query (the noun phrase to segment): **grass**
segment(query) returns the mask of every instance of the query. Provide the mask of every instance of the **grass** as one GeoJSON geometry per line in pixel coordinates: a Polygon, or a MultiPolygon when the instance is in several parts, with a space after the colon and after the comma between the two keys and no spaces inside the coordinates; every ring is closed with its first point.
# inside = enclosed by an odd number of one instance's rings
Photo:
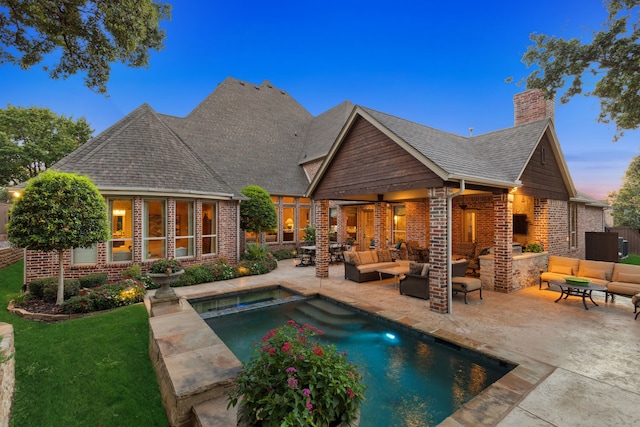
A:
{"type": "MultiPolygon", "coordinates": [[[[0,321],[13,324],[16,350],[16,390],[11,423],[12,427],[33,426],[94,426],[98,427],[117,426],[168,426],[155,373],[148,355],[149,332],[147,311],[143,305],[138,304],[84,318],[55,323],[41,323],[26,320],[0,309],[0,321]]],[[[0,305],[6,307],[8,302],[19,290],[23,282],[23,262],[18,262],[0,271],[0,305]]]]}
{"type": "Polygon", "coordinates": [[[640,255],[634,254],[629,254],[628,257],[620,261],[621,263],[637,265],[640,265],[640,255]]]}

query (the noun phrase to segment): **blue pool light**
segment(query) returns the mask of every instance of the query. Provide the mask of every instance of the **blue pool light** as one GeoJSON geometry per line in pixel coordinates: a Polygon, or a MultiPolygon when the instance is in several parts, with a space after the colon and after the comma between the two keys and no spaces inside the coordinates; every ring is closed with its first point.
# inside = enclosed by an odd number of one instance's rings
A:
{"type": "Polygon", "coordinates": [[[385,335],[388,339],[393,340],[397,339],[396,338],[396,337],[393,333],[387,332],[385,335]]]}

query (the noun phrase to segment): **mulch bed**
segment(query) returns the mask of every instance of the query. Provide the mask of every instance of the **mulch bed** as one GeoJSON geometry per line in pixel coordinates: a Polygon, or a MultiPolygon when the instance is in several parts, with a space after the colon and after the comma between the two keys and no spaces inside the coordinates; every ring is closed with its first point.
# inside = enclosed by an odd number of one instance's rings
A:
{"type": "Polygon", "coordinates": [[[60,309],[60,307],[53,303],[38,299],[35,299],[27,301],[15,306],[32,313],[51,314],[64,314],[60,309]]]}

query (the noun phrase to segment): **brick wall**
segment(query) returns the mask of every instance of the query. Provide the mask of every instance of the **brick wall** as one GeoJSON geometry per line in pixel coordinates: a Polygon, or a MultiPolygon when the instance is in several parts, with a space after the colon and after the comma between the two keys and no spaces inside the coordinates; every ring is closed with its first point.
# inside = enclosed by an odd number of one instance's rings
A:
{"type": "Polygon", "coordinates": [[[8,266],[18,261],[23,259],[24,255],[24,250],[20,248],[0,248],[0,269],[8,266]]]}
{"type": "Polygon", "coordinates": [[[513,230],[512,218],[513,208],[513,194],[497,194],[493,196],[493,203],[495,216],[494,227],[494,254],[495,258],[494,263],[494,275],[495,279],[494,286],[495,291],[507,293],[511,290],[512,286],[513,256],[512,252],[513,230]]]}
{"type": "Polygon", "coordinates": [[[554,119],[554,99],[545,99],[544,92],[539,89],[532,89],[518,94],[514,95],[514,124],[517,125],[523,124],[547,118],[554,119]]]}
{"type": "Polygon", "coordinates": [[[577,255],[577,251],[569,249],[569,245],[568,238],[569,234],[568,225],[568,203],[564,201],[549,199],[548,202],[548,236],[547,234],[548,243],[545,249],[552,255],[573,257],[577,255]]]}
{"type": "Polygon", "coordinates": [[[430,233],[427,228],[429,219],[429,199],[425,200],[413,202],[405,202],[406,214],[406,231],[407,241],[417,241],[420,246],[428,246],[429,238],[430,233]]]}
{"type": "MultiPolygon", "coordinates": [[[[69,278],[78,278],[93,273],[107,273],[109,282],[117,282],[121,280],[123,272],[133,264],[139,264],[145,270],[153,261],[143,261],[143,210],[144,198],[135,196],[133,201],[134,211],[134,249],[132,262],[107,263],[107,243],[101,243],[97,245],[98,255],[97,264],[87,265],[71,265],[71,251],[65,251],[63,260],[64,266],[64,277],[69,278]]],[[[195,227],[196,252],[194,257],[179,259],[185,267],[206,263],[211,263],[222,257],[235,264],[238,259],[238,220],[239,214],[237,201],[218,201],[218,253],[213,255],[202,255],[200,239],[201,233],[201,225],[195,227]]],[[[26,260],[26,282],[42,277],[55,277],[58,273],[58,258],[56,253],[49,253],[34,251],[27,251],[26,260]]],[[[175,199],[168,198],[166,202],[167,214],[167,224],[175,224],[175,199]]],[[[172,257],[174,253],[174,227],[167,227],[167,256],[172,257]]],[[[197,212],[202,212],[201,206],[202,200],[196,200],[194,205],[197,212]]],[[[196,224],[202,222],[196,219],[196,224]]]]}

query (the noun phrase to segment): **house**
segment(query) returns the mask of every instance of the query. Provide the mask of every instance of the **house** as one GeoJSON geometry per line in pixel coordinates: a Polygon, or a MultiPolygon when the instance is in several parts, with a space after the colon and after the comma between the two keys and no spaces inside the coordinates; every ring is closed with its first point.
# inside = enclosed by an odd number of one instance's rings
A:
{"type": "MultiPolygon", "coordinates": [[[[292,248],[301,245],[305,225],[316,224],[318,252],[316,276],[327,276],[329,239],[343,241],[351,237],[361,247],[384,247],[412,239],[431,249],[431,309],[448,312],[447,275],[450,254],[468,242],[479,248],[493,248],[495,259],[495,289],[507,292],[514,289],[512,243],[540,243],[550,254],[584,256],[584,231],[603,231],[603,226],[590,218],[602,217],[602,208],[578,197],[553,128],[553,102],[544,99],[540,91],[527,91],[514,97],[516,124],[510,128],[472,137],[457,136],[345,101],[315,118],[288,94],[266,81],[259,86],[228,77],[206,99],[184,118],[163,115],[144,104],[53,166],[57,170],[89,175],[107,200],[111,221],[112,239],[89,249],[74,249],[65,255],[65,270],[70,278],[94,272],[107,272],[113,280],[134,262],[145,267],[157,258],[177,257],[187,266],[224,258],[236,262],[246,243],[257,238],[238,229],[241,188],[253,183],[269,191],[278,211],[278,228],[265,237],[271,248],[292,248]]],[[[26,279],[56,274],[56,258],[43,253],[27,252],[26,279]]]]}

